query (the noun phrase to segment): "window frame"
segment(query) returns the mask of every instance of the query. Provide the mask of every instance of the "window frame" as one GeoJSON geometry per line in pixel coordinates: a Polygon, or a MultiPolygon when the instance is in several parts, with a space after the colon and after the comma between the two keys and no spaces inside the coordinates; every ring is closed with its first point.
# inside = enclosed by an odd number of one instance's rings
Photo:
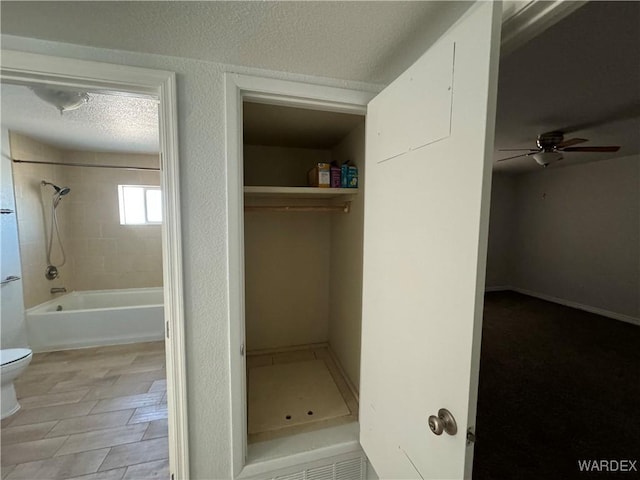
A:
{"type": "Polygon", "coordinates": [[[121,226],[134,226],[157,225],[161,225],[164,219],[164,215],[162,205],[160,205],[161,219],[160,221],[150,221],[149,218],[148,198],[147,193],[150,191],[156,191],[160,192],[160,198],[162,201],[162,191],[160,185],[144,185],[122,184],[118,184],[119,222],[121,226]],[[145,221],[142,223],[128,223],[126,220],[126,214],[125,197],[124,192],[126,188],[139,188],[143,190],[143,201],[144,217],[145,221]]]}

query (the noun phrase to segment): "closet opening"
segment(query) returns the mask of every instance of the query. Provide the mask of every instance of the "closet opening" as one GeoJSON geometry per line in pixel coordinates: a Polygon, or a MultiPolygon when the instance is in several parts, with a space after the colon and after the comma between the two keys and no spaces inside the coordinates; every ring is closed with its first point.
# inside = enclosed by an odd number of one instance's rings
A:
{"type": "Polygon", "coordinates": [[[312,437],[316,443],[323,436],[358,439],[358,398],[360,366],[362,269],[364,199],[363,195],[365,115],[253,102],[246,99],[243,103],[244,251],[244,311],[248,461],[252,460],[252,452],[282,451],[285,442],[295,436],[296,441],[287,444],[303,444],[312,437]]]}

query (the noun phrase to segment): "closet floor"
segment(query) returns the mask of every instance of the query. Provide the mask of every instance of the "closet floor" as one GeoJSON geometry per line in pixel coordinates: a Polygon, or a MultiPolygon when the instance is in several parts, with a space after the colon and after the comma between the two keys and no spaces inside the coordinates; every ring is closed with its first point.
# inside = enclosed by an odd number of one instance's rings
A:
{"type": "Polygon", "coordinates": [[[250,443],[341,425],[357,420],[358,403],[346,380],[326,347],[314,347],[310,346],[294,350],[256,354],[249,353],[247,359],[248,395],[248,438],[250,443]]]}

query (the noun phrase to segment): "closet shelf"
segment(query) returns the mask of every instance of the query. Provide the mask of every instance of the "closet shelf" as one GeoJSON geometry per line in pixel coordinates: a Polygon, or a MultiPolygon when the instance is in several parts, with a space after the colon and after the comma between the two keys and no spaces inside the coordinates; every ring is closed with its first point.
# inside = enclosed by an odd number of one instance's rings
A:
{"type": "Polygon", "coordinates": [[[344,198],[358,194],[359,189],[355,188],[329,188],[307,187],[291,187],[269,186],[245,186],[244,189],[245,196],[252,197],[292,198],[314,198],[321,199],[344,198]]]}

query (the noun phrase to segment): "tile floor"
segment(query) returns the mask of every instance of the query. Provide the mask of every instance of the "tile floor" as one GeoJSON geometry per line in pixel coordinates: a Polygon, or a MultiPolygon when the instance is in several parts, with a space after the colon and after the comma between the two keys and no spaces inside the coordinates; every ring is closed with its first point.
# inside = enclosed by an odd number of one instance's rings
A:
{"type": "Polygon", "coordinates": [[[29,368],[15,384],[21,408],[19,412],[3,420],[1,426],[1,480],[28,479],[121,480],[169,478],[168,461],[166,381],[164,342],[146,343],[92,348],[35,354],[29,368]]]}
{"type": "Polygon", "coordinates": [[[294,350],[261,354],[248,354],[247,360],[248,380],[248,437],[250,443],[269,440],[280,437],[349,423],[357,420],[358,408],[357,401],[346,380],[326,347],[309,346],[294,350]]]}

